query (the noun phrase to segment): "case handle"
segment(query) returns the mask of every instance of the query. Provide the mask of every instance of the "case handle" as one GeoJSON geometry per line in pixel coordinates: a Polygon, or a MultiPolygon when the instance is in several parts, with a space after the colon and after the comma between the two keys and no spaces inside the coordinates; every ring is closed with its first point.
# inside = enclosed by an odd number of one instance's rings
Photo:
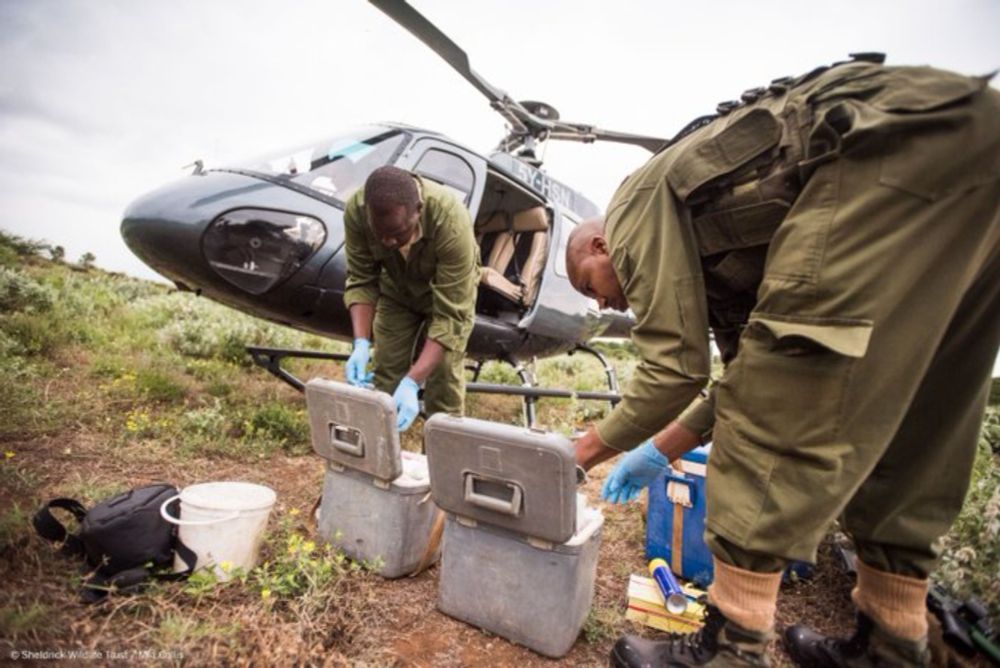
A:
{"type": "Polygon", "coordinates": [[[360,457],[364,457],[364,435],[360,430],[330,422],[329,425],[329,435],[332,446],[336,449],[350,455],[360,457]]]}
{"type": "MultiPolygon", "coordinates": [[[[696,497],[697,486],[689,479],[681,475],[673,474],[669,472],[665,474],[665,481],[668,487],[671,482],[686,486],[688,489],[688,503],[684,503],[681,505],[694,505],[696,497]]],[[[668,500],[669,498],[669,491],[668,493],[668,500]]]]}
{"type": "Polygon", "coordinates": [[[464,496],[465,501],[473,505],[489,510],[508,515],[515,516],[520,514],[523,498],[522,490],[519,485],[508,481],[496,480],[481,477],[474,473],[466,473],[465,477],[464,496]],[[477,492],[475,488],[476,482],[491,483],[495,486],[499,486],[510,492],[510,496],[507,500],[477,492]]]}

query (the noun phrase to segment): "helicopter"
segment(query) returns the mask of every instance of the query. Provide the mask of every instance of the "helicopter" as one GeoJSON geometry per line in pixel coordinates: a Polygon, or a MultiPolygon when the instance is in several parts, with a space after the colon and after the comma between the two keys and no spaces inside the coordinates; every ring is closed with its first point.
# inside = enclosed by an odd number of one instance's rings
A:
{"type": "MultiPolygon", "coordinates": [[[[346,200],[378,166],[393,165],[444,185],[470,210],[482,266],[473,330],[466,351],[473,377],[466,391],[521,395],[525,402],[525,422],[534,423],[534,402],[543,396],[617,401],[620,397],[615,371],[602,354],[586,343],[595,337],[626,338],[633,324],[632,314],[600,309],[596,301],[573,290],[565,267],[565,250],[571,230],[582,221],[600,214],[600,209],[585,196],[542,170],[537,150],[545,141],[614,142],[639,146],[654,153],[669,143],[667,139],[612,131],[561,120],[555,108],[541,101],[517,101],[472,70],[467,53],[404,0],[369,0],[373,5],[421,40],[473,86],[507,122],[507,132],[491,152],[483,155],[437,132],[397,123],[373,123],[318,141],[237,164],[207,169],[197,160],[190,175],[138,198],[126,208],[120,228],[125,243],[136,256],[183,291],[189,291],[266,320],[335,339],[351,340],[351,319],[343,301],[346,272],[343,217],[346,200]],[[604,365],[608,392],[579,392],[537,387],[528,362],[536,358],[578,352],[592,354],[604,365]],[[478,384],[479,372],[487,359],[513,364],[523,385],[478,384]]],[[[286,358],[345,360],[345,354],[248,346],[255,362],[300,391],[304,384],[281,365],[286,358]]]]}

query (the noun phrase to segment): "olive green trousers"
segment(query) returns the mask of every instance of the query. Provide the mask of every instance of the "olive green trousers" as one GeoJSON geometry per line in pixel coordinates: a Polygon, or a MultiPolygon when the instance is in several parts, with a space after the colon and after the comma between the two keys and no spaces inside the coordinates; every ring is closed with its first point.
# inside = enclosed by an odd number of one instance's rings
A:
{"type": "MultiPolygon", "coordinates": [[[[417,347],[423,339],[422,334],[431,315],[415,312],[394,300],[383,296],[378,299],[373,326],[375,387],[391,394],[410,368],[418,353],[417,347]]],[[[443,360],[427,379],[423,395],[424,411],[427,416],[440,412],[456,415],[464,414],[465,381],[464,376],[464,345],[471,331],[465,333],[462,350],[446,350],[443,360]]]]}
{"type": "Polygon", "coordinates": [[[758,302],[741,337],[739,351],[717,387],[716,425],[708,472],[707,540],[716,556],[739,567],[760,572],[778,571],[787,560],[815,561],[816,547],[836,518],[853,538],[862,561],[882,571],[925,578],[937,562],[939,541],[959,513],[968,487],[992,369],[1000,342],[1000,92],[987,88],[962,101],[915,99],[910,108],[870,101],[849,100],[845,114],[853,120],[837,156],[816,169],[772,240],[758,302]]]}

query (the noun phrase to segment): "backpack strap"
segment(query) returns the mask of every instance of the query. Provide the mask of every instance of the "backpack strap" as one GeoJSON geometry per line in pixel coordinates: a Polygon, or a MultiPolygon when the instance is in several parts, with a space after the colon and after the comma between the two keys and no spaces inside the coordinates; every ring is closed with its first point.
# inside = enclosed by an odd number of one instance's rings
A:
{"type": "Polygon", "coordinates": [[[32,524],[39,536],[54,543],[62,543],[59,553],[68,556],[84,556],[85,552],[83,544],[78,535],[69,533],[63,524],[58,521],[51,513],[52,507],[66,510],[72,514],[78,522],[82,522],[87,512],[84,506],[77,500],[66,498],[57,498],[51,500],[42,506],[36,513],[33,518],[32,524]]]}

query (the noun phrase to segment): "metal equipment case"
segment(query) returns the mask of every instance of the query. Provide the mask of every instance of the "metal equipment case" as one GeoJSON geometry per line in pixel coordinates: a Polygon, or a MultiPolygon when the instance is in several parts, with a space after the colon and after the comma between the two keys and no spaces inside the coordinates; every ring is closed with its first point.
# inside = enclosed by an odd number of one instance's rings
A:
{"type": "Polygon", "coordinates": [[[598,509],[586,507],[585,499],[576,493],[575,459],[571,443],[563,437],[514,426],[438,414],[428,419],[424,432],[435,502],[448,513],[444,533],[438,604],[442,612],[523,645],[546,656],[559,657],[568,652],[582,628],[592,602],[603,516],[598,509]]]}
{"type": "Polygon", "coordinates": [[[424,555],[437,510],[430,500],[430,485],[425,455],[400,451],[394,406],[389,394],[316,378],[305,385],[313,450],[328,462],[318,520],[319,535],[353,559],[370,563],[380,575],[390,578],[400,577],[413,571],[424,555]]]}

